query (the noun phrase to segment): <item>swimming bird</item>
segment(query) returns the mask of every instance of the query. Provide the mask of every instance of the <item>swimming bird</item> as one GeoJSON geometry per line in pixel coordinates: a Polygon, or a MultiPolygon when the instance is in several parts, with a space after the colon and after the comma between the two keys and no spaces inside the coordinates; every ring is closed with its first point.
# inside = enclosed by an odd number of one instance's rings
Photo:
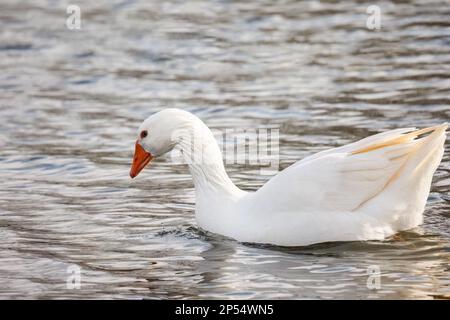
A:
{"type": "Polygon", "coordinates": [[[178,147],[186,161],[193,178],[196,196],[195,215],[198,226],[204,230],[231,238],[241,242],[268,244],[283,246],[304,246],[322,242],[380,240],[393,236],[398,232],[416,227],[423,222],[423,213],[430,190],[433,175],[443,156],[447,124],[440,125],[418,130],[414,128],[402,128],[376,134],[350,144],[316,153],[293,164],[275,175],[255,192],[246,192],[237,187],[226,173],[220,149],[211,131],[198,117],[184,110],[170,108],[157,112],[146,119],[138,130],[130,176],[134,178],[154,159],[178,147]]]}

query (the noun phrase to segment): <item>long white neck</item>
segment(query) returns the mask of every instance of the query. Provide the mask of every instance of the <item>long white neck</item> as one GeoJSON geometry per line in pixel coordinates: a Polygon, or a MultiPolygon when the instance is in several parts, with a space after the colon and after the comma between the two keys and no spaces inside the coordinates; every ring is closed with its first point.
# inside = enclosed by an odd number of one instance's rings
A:
{"type": "Polygon", "coordinates": [[[202,195],[213,198],[234,198],[245,193],[234,185],[225,170],[221,152],[216,140],[210,130],[201,120],[194,116],[188,120],[177,130],[177,143],[182,153],[184,159],[188,165],[193,178],[194,183],[197,196],[197,200],[202,195]]]}

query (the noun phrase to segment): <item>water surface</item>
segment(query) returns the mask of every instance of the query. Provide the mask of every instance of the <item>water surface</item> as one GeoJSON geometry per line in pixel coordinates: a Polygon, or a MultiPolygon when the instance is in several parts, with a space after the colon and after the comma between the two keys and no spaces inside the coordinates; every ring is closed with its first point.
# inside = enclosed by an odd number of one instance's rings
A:
{"type": "MultiPolygon", "coordinates": [[[[163,3],[146,1],[78,1],[82,11],[81,31],[66,29],[66,1],[0,1],[0,298],[116,298],[139,299],[169,298],[398,299],[450,298],[449,258],[450,254],[450,157],[447,151],[434,179],[423,225],[386,241],[321,244],[304,248],[282,248],[243,244],[198,230],[194,218],[194,188],[186,166],[172,163],[168,158],[159,159],[132,181],[128,175],[136,129],[143,119],[161,108],[176,107],[192,111],[214,129],[239,128],[279,128],[281,168],[318,151],[344,144],[390,128],[436,125],[450,119],[450,7],[448,1],[377,2],[382,11],[382,30],[374,31],[366,29],[366,1],[278,1],[197,1],[190,4],[182,0],[163,3]],[[367,288],[367,267],[378,266],[381,272],[381,286],[377,291],[367,288]],[[81,289],[70,289],[65,285],[71,265],[81,268],[81,289]]],[[[231,179],[241,188],[255,191],[270,177],[261,175],[257,166],[237,164],[226,166],[231,179]]]]}

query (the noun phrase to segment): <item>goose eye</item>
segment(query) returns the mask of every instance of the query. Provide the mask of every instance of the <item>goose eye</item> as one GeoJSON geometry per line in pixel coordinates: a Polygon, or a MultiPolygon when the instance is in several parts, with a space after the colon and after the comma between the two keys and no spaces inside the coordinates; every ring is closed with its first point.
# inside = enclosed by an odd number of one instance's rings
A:
{"type": "Polygon", "coordinates": [[[147,130],[143,130],[140,135],[141,139],[145,138],[146,136],[147,138],[148,132],[147,130]]]}

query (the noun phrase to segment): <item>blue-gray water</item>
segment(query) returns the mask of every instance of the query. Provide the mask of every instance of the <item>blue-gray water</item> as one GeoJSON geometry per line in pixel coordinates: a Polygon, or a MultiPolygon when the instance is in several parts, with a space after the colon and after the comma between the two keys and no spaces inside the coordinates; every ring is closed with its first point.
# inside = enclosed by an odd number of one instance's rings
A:
{"type": "MultiPolygon", "coordinates": [[[[194,112],[215,129],[280,127],[280,155],[282,168],[314,152],[344,144],[390,128],[437,125],[450,119],[450,2],[446,1],[425,1],[377,2],[382,11],[381,31],[366,29],[368,2],[356,1],[261,1],[253,3],[246,1],[151,2],[147,1],[76,1],[81,9],[81,31],[66,28],[66,1],[0,1],[0,298],[314,298],[337,299],[449,298],[450,214],[450,157],[447,151],[434,179],[423,226],[382,242],[334,243],[296,249],[250,246],[199,231],[195,226],[193,185],[185,165],[173,165],[168,158],[157,160],[134,181],[128,175],[137,127],[145,117],[164,107],[178,107],[194,112]],[[379,266],[382,275],[379,290],[367,288],[367,267],[379,266]],[[81,289],[70,289],[66,284],[71,265],[81,268],[81,289]]],[[[233,181],[244,189],[255,190],[269,177],[259,175],[258,166],[228,165],[227,169],[233,181]]]]}

